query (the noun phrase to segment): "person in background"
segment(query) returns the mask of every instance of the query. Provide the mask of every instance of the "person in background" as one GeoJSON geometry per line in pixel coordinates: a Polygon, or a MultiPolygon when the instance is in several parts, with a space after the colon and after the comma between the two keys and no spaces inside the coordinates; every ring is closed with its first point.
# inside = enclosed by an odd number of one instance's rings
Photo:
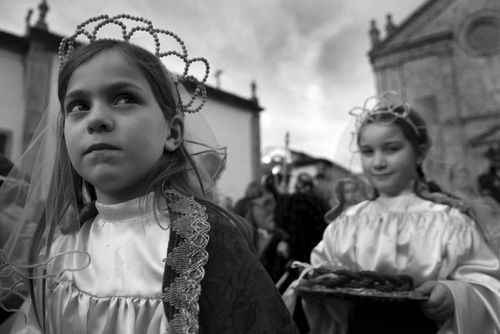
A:
{"type": "MultiPolygon", "coordinates": [[[[291,194],[284,194],[279,197],[276,206],[275,216],[276,228],[282,231],[278,236],[273,244],[275,248],[276,259],[272,273],[273,279],[278,279],[276,284],[280,292],[283,293],[291,283],[298,277],[299,273],[297,269],[291,267],[291,263],[295,261],[308,261],[311,252],[314,247],[321,239],[325,226],[323,218],[327,209],[322,199],[315,193],[313,177],[306,173],[299,173],[295,187],[295,192],[291,194]]],[[[297,307],[293,314],[294,319],[301,333],[308,333],[309,329],[305,316],[301,308],[297,307]]]]}
{"type": "Polygon", "coordinates": [[[295,185],[295,193],[312,194],[314,193],[314,181],[313,177],[309,174],[305,172],[304,172],[297,174],[297,179],[295,185]]]}
{"type": "Polygon", "coordinates": [[[471,206],[479,226],[484,234],[489,244],[495,253],[500,256],[500,204],[493,197],[488,195],[482,196],[480,195],[473,178],[468,168],[461,163],[457,163],[450,168],[448,177],[450,192],[456,196],[464,200],[467,204],[471,206]]]}
{"type": "MultiPolygon", "coordinates": [[[[6,229],[4,225],[13,220],[12,214],[22,214],[22,212],[16,210],[15,212],[0,212],[0,245],[3,246],[6,241],[7,235],[5,232],[6,229]]],[[[5,307],[0,307],[0,324],[3,323],[6,319],[12,315],[12,311],[8,311],[17,308],[21,303],[22,305],[22,300],[13,296],[10,301],[6,301],[5,307]]],[[[0,187],[12,169],[14,165],[4,154],[0,154],[0,187]]]]}
{"type": "Polygon", "coordinates": [[[252,181],[247,186],[244,196],[236,202],[233,208],[233,212],[248,221],[252,227],[253,233],[252,243],[258,256],[260,256],[268,240],[271,238],[270,233],[274,225],[274,217],[273,219],[275,201],[273,197],[265,191],[260,182],[256,181],[252,181]]]}
{"type": "Polygon", "coordinates": [[[319,224],[318,217],[324,215],[327,209],[324,204],[323,200],[315,193],[313,177],[306,172],[298,174],[295,186],[295,192],[289,195],[283,195],[279,200],[275,217],[277,226],[282,227],[287,236],[277,244],[277,253],[289,261],[300,261],[307,260],[312,249],[321,238],[324,228],[323,224],[319,224]]]}
{"type": "Polygon", "coordinates": [[[479,192],[474,182],[471,174],[466,166],[460,163],[455,163],[449,170],[448,176],[448,180],[450,187],[450,191],[455,195],[463,199],[476,198],[480,196],[479,192]]]}
{"type": "Polygon", "coordinates": [[[223,200],[221,204],[222,207],[227,210],[231,212],[234,210],[233,201],[233,199],[229,196],[224,196],[223,200]]]}
{"type": "Polygon", "coordinates": [[[332,222],[336,218],[347,208],[360,202],[367,198],[366,190],[363,182],[355,177],[350,177],[341,179],[334,185],[334,196],[333,201],[334,203],[332,207],[325,215],[325,221],[328,223],[332,222]]]}
{"type": "Polygon", "coordinates": [[[489,162],[489,169],[478,177],[478,185],[479,191],[482,196],[491,196],[496,202],[500,204],[500,142],[497,142],[488,149],[485,154],[489,162]]]}
{"type": "Polygon", "coordinates": [[[235,204],[233,208],[233,212],[242,217],[246,217],[251,201],[262,196],[264,192],[262,185],[259,181],[252,181],[247,185],[244,196],[238,200],[235,204]]]}
{"type": "Polygon", "coordinates": [[[268,246],[272,239],[276,231],[275,224],[275,214],[276,200],[272,193],[265,191],[260,197],[256,198],[249,202],[246,214],[244,218],[253,226],[256,232],[254,240],[254,244],[257,251],[257,255],[260,257],[268,246]]]}
{"type": "Polygon", "coordinates": [[[5,177],[9,174],[13,167],[13,163],[5,156],[6,155],[0,154],[0,186],[2,185],[5,177]]]}

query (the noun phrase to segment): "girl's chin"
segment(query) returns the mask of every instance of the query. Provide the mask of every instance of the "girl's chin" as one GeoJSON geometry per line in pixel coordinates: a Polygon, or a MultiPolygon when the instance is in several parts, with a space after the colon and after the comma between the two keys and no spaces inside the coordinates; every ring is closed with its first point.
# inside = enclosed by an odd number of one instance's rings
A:
{"type": "Polygon", "coordinates": [[[377,187],[378,192],[381,196],[388,197],[395,197],[400,195],[405,192],[406,192],[407,188],[408,187],[400,188],[401,187],[393,188],[377,187]]]}
{"type": "Polygon", "coordinates": [[[108,188],[104,187],[102,188],[96,187],[96,194],[98,202],[105,204],[114,204],[128,201],[142,196],[146,194],[146,189],[140,187],[118,188],[108,188]]]}
{"type": "Polygon", "coordinates": [[[140,197],[145,194],[132,193],[134,194],[121,193],[117,195],[108,193],[98,192],[97,195],[97,200],[99,203],[106,204],[114,204],[126,202],[133,199],[140,197]]]}

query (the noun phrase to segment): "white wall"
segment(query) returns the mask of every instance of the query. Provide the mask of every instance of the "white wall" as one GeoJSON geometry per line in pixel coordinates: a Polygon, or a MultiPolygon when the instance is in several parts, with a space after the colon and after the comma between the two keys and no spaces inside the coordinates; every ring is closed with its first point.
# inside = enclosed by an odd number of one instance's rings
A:
{"type": "Polygon", "coordinates": [[[235,107],[223,104],[213,100],[208,100],[201,113],[211,128],[219,144],[227,147],[227,163],[226,168],[223,172],[217,186],[221,196],[230,196],[234,201],[243,196],[245,190],[249,182],[253,181],[252,164],[252,139],[251,122],[252,112],[244,110],[239,110],[235,107]]]}
{"type": "Polygon", "coordinates": [[[22,57],[18,54],[7,50],[0,49],[0,127],[0,131],[6,131],[10,132],[10,139],[7,145],[7,155],[9,159],[16,160],[22,152],[22,141],[23,125],[25,114],[25,103],[23,79],[24,74],[23,71],[22,57]]]}

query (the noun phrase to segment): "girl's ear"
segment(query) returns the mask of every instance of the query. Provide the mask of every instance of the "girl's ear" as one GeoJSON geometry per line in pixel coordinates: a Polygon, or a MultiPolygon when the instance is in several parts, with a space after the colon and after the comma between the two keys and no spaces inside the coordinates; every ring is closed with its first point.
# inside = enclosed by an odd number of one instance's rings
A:
{"type": "Polygon", "coordinates": [[[175,115],[170,121],[169,128],[170,132],[168,136],[164,146],[166,151],[171,152],[175,151],[181,144],[183,139],[184,131],[184,126],[183,119],[181,115],[175,115]]]}

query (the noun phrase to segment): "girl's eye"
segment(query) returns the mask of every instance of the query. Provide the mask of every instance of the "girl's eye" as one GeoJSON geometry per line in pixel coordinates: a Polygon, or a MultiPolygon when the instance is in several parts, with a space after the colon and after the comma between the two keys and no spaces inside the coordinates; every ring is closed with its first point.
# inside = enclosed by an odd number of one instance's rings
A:
{"type": "Polygon", "coordinates": [[[395,153],[399,151],[400,150],[400,146],[389,146],[384,149],[384,150],[389,153],[395,153]]]}
{"type": "Polygon", "coordinates": [[[68,114],[76,112],[80,112],[83,111],[88,110],[88,106],[84,103],[80,102],[73,102],[69,104],[68,105],[66,108],[66,113],[68,114]]]}
{"type": "Polygon", "coordinates": [[[373,150],[369,148],[361,148],[360,151],[361,155],[365,156],[369,156],[373,154],[373,150]]]}
{"type": "Polygon", "coordinates": [[[124,104],[132,104],[137,102],[137,101],[133,96],[129,95],[120,95],[116,100],[115,104],[117,105],[124,104]]]}

